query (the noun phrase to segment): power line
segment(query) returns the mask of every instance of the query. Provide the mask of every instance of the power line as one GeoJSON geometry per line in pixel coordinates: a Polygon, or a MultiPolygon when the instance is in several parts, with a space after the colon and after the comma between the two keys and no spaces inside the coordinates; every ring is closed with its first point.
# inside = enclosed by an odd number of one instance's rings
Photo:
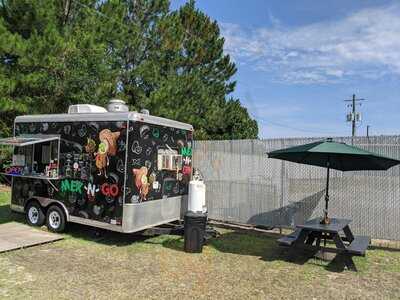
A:
{"type": "Polygon", "coordinates": [[[289,129],[300,132],[311,133],[316,133],[324,135],[341,135],[336,132],[322,131],[314,130],[310,129],[306,129],[295,127],[289,126],[291,125],[286,125],[281,123],[273,122],[272,121],[263,119],[264,118],[257,117],[253,115],[254,120],[255,119],[261,123],[263,123],[267,125],[271,125],[275,126],[289,129]]]}

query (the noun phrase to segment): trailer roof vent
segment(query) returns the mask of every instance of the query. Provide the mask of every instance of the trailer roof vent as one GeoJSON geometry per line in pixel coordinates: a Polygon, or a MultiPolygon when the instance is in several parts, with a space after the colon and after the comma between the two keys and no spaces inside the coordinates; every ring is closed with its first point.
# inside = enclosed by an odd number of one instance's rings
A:
{"type": "Polygon", "coordinates": [[[107,105],[107,111],[110,112],[129,112],[129,108],[123,100],[117,99],[111,99],[107,105]]]}
{"type": "Polygon", "coordinates": [[[78,105],[73,105],[69,106],[68,113],[68,114],[72,114],[91,113],[104,113],[108,111],[104,108],[99,106],[88,104],[76,104],[78,105]]]}
{"type": "Polygon", "coordinates": [[[150,115],[150,113],[148,109],[142,109],[141,108],[140,113],[146,115],[150,115]]]}

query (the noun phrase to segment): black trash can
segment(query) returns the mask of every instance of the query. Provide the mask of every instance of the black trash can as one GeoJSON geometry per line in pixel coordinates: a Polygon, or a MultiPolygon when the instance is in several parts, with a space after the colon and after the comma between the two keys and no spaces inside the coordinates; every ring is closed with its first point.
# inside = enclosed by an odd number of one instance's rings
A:
{"type": "Polygon", "coordinates": [[[185,214],[184,219],[184,248],[185,252],[196,253],[201,253],[203,246],[207,220],[207,214],[190,212],[190,211],[185,214]]]}

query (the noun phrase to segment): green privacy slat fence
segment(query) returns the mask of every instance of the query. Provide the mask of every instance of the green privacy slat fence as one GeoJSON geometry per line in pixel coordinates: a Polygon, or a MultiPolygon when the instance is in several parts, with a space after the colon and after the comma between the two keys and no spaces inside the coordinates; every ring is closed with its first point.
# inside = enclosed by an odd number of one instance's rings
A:
{"type": "MultiPolygon", "coordinates": [[[[312,142],[324,138],[293,138],[285,139],[218,141],[196,141],[193,159],[195,167],[199,168],[203,174],[207,188],[207,205],[211,219],[240,223],[279,227],[291,227],[309,218],[321,216],[323,210],[326,169],[270,159],[264,154],[269,151],[312,142]]],[[[375,238],[400,240],[400,167],[396,166],[387,171],[367,171],[349,172],[331,171],[330,216],[349,218],[353,219],[352,228],[355,233],[369,235],[375,238]]],[[[400,159],[400,136],[377,136],[368,138],[360,137],[354,139],[354,145],[379,154],[400,159]]],[[[351,144],[351,137],[340,137],[333,140],[351,144]]]]}

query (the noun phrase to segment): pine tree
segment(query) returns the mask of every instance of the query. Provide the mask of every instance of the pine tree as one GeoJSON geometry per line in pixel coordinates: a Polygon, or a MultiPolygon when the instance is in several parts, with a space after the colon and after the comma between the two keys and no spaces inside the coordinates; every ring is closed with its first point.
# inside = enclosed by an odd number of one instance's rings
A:
{"type": "Polygon", "coordinates": [[[176,11],[169,11],[169,0],[78,0],[6,0],[0,2],[0,135],[11,135],[11,125],[15,115],[29,113],[64,113],[70,104],[81,103],[105,104],[110,97],[119,97],[127,101],[133,109],[149,108],[152,114],[194,124],[196,139],[222,139],[257,138],[257,124],[237,100],[230,96],[236,86],[232,78],[236,71],[235,65],[223,51],[224,40],[220,34],[218,24],[196,8],[192,0],[176,11]]]}
{"type": "MultiPolygon", "coordinates": [[[[153,114],[186,122],[194,125],[196,139],[257,138],[258,128],[256,122],[250,118],[246,110],[242,108],[239,101],[227,101],[227,96],[234,90],[235,82],[231,80],[236,71],[236,67],[231,61],[229,56],[224,54],[223,49],[224,40],[220,35],[218,24],[203,13],[195,8],[194,1],[190,1],[177,11],[166,14],[160,14],[156,24],[151,30],[147,56],[140,66],[131,70],[131,77],[137,79],[139,83],[134,86],[141,87],[128,96],[129,101],[135,109],[148,108],[153,114]]],[[[124,82],[122,91],[129,90],[130,85],[126,90],[124,82]]]]}
{"type": "MultiPolygon", "coordinates": [[[[0,97],[1,114],[13,117],[17,114],[28,113],[47,113],[64,112],[70,104],[82,102],[99,102],[98,98],[103,98],[103,91],[109,84],[107,80],[107,70],[106,45],[102,40],[98,39],[96,33],[100,24],[97,16],[87,9],[72,5],[72,1],[64,1],[61,6],[60,1],[11,0],[1,3],[0,10],[0,97]]],[[[6,120],[8,130],[4,130],[2,134],[10,132],[10,120],[6,120]]],[[[86,2],[94,7],[96,1],[86,2]]]]}

